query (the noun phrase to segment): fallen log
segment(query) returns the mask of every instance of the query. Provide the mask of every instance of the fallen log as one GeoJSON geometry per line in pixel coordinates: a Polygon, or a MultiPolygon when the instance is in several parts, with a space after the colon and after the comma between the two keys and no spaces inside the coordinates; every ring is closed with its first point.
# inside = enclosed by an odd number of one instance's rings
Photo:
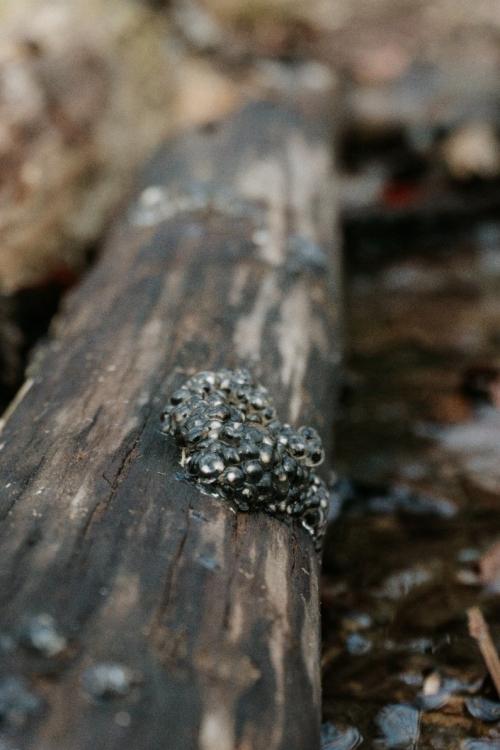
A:
{"type": "Polygon", "coordinates": [[[71,750],[103,748],[233,750],[307,750],[319,747],[320,703],[318,561],[311,538],[299,526],[262,513],[236,513],[229,503],[202,493],[182,478],[177,444],[160,433],[160,415],[168,395],[188,376],[201,369],[247,365],[273,395],[280,419],[316,427],[329,448],[338,364],[338,248],[335,241],[330,117],[310,102],[302,109],[266,102],[252,104],[226,122],[185,136],[158,152],[146,170],[130,211],[114,228],[96,268],[67,301],[48,345],[33,363],[29,377],[5,419],[0,437],[0,731],[20,748],[71,750]]]}

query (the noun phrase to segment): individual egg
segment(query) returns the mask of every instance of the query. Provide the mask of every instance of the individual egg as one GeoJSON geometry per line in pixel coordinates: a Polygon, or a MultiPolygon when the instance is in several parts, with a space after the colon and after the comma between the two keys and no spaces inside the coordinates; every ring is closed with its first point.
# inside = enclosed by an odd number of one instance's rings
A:
{"type": "Polygon", "coordinates": [[[231,488],[236,488],[240,487],[244,484],[245,480],[245,472],[238,466],[229,466],[222,475],[221,479],[223,483],[228,485],[231,488]]]}
{"type": "Polygon", "coordinates": [[[208,433],[205,427],[200,426],[196,426],[187,431],[185,435],[185,441],[187,445],[194,445],[202,439],[207,436],[208,433]]]}
{"type": "Polygon", "coordinates": [[[259,455],[258,457],[261,464],[266,467],[270,466],[272,464],[273,456],[273,450],[272,446],[264,443],[259,448],[259,455]]]}
{"type": "Polygon", "coordinates": [[[240,442],[238,449],[242,460],[254,459],[258,458],[260,450],[258,445],[251,441],[246,439],[240,442]]]}
{"type": "Polygon", "coordinates": [[[240,454],[237,449],[231,446],[227,446],[222,443],[221,446],[220,451],[225,464],[228,465],[233,464],[237,464],[241,461],[240,454]]]}
{"type": "Polygon", "coordinates": [[[262,466],[257,460],[246,462],[243,466],[246,478],[250,483],[257,484],[261,480],[264,472],[262,466]]]}
{"type": "Polygon", "coordinates": [[[224,464],[221,458],[215,453],[208,451],[202,454],[201,454],[198,460],[198,469],[200,477],[203,481],[212,482],[224,471],[224,464]]]}

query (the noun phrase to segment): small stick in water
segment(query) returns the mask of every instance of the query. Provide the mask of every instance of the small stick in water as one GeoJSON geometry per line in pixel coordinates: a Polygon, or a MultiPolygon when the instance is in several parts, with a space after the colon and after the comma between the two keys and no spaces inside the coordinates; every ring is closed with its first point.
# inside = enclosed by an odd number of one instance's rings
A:
{"type": "Polygon", "coordinates": [[[500,698],[500,659],[496,648],[491,636],[489,628],[479,607],[473,607],[467,610],[469,633],[476,641],[489,673],[500,698]]]}

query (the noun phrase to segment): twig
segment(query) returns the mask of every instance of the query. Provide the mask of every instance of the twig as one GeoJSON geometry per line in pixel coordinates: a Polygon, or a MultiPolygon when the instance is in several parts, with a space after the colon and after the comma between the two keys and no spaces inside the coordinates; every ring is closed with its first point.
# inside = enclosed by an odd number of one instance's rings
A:
{"type": "Polygon", "coordinates": [[[467,610],[469,631],[471,637],[475,639],[492,680],[500,698],[500,660],[495,646],[491,637],[490,631],[481,611],[478,607],[473,607],[467,610]]]}

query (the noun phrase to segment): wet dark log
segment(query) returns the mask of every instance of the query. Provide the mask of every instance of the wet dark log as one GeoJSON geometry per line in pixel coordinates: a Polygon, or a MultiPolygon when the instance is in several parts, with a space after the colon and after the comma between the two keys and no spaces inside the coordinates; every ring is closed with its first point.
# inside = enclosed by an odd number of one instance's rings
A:
{"type": "Polygon", "coordinates": [[[311,538],[301,529],[262,514],[236,514],[228,505],[179,480],[178,450],[171,439],[159,434],[160,413],[168,393],[195,370],[246,363],[273,394],[281,419],[316,426],[328,445],[334,407],[338,357],[337,248],[334,237],[334,201],[328,118],[308,105],[307,113],[266,102],[252,105],[226,123],[184,137],[155,155],[128,214],[115,228],[95,269],[67,302],[51,342],[31,367],[31,374],[5,420],[0,438],[1,521],[0,526],[0,731],[19,748],[69,750],[106,748],[232,750],[311,750],[319,746],[319,630],[318,563],[311,538]]]}

